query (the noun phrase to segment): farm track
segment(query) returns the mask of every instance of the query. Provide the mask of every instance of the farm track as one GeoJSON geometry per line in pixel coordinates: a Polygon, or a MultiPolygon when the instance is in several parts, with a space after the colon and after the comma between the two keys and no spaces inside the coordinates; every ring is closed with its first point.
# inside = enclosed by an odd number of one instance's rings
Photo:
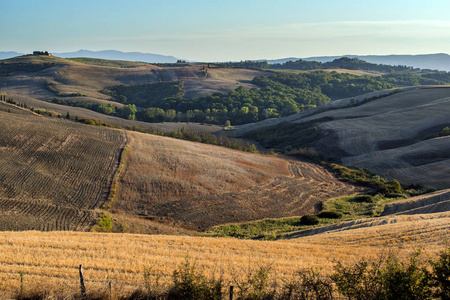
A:
{"type": "Polygon", "coordinates": [[[106,200],[113,177],[119,165],[119,157],[126,144],[126,134],[122,131],[83,125],[63,120],[4,113],[0,112],[3,127],[0,133],[0,230],[87,230],[92,226],[96,214],[90,210],[100,207],[106,200]],[[26,222],[26,218],[30,218],[30,222],[26,222]]]}

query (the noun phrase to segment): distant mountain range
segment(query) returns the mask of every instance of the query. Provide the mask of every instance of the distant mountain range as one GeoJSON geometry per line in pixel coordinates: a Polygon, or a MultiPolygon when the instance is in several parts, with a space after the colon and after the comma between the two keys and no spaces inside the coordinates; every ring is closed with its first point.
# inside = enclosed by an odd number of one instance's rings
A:
{"type": "Polygon", "coordinates": [[[438,54],[410,55],[369,55],[365,56],[357,55],[329,56],[301,58],[293,58],[295,57],[272,60],[268,60],[268,63],[272,64],[277,63],[283,63],[289,61],[295,61],[301,59],[308,61],[328,62],[342,57],[357,58],[371,63],[391,65],[402,65],[411,66],[415,68],[446,71],[450,71],[450,55],[442,53],[438,54]]]}
{"type": "MultiPolygon", "coordinates": [[[[411,66],[416,68],[437,70],[450,71],[450,55],[442,53],[438,54],[410,55],[368,55],[364,56],[358,55],[328,56],[317,57],[299,58],[293,57],[266,61],[271,64],[278,63],[283,63],[289,61],[295,61],[301,59],[308,61],[328,62],[338,58],[344,57],[357,58],[371,63],[391,65],[402,65],[411,66]]],[[[92,51],[88,50],[79,50],[74,52],[56,53],[52,53],[53,55],[64,58],[83,57],[117,60],[138,61],[152,63],[175,63],[179,59],[175,57],[156,54],[136,52],[123,52],[115,50],[92,51]]],[[[5,59],[17,56],[24,55],[23,53],[14,52],[0,52],[0,59],[5,59]]]]}
{"type": "Polygon", "coordinates": [[[0,52],[0,59],[6,59],[18,56],[24,55],[23,53],[13,52],[15,51],[10,51],[8,52],[0,52]]]}

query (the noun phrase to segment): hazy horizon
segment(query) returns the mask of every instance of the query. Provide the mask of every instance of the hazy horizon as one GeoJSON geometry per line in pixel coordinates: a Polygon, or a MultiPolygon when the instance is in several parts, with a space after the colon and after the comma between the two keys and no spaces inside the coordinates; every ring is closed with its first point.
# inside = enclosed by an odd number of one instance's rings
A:
{"type": "Polygon", "coordinates": [[[43,0],[39,1],[23,0],[0,0],[2,12],[0,36],[4,42],[0,47],[0,51],[15,51],[23,53],[30,53],[35,50],[46,50],[57,53],[88,49],[92,51],[111,50],[160,54],[195,61],[225,61],[324,56],[357,55],[409,55],[447,53],[450,46],[450,22],[448,18],[450,3],[442,0],[420,1],[382,1],[363,3],[351,0],[335,1],[323,0],[313,1],[283,0],[276,3],[264,0],[240,1],[234,0],[213,2],[204,0],[182,1],[149,1],[139,0],[119,1],[93,0],[67,1],[43,0]]]}

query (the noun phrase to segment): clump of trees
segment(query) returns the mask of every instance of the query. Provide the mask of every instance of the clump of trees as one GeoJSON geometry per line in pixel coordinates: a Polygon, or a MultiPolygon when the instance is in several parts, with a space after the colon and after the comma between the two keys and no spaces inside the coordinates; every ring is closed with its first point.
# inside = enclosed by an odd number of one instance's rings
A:
{"type": "Polygon", "coordinates": [[[148,122],[194,122],[218,124],[222,125],[228,120],[234,125],[250,123],[270,118],[276,118],[291,115],[329,102],[331,97],[348,97],[379,90],[395,87],[394,84],[381,81],[379,77],[360,76],[348,74],[339,74],[335,72],[316,72],[312,73],[290,74],[276,74],[268,77],[260,76],[254,78],[252,83],[259,87],[248,90],[240,87],[227,93],[215,93],[211,95],[190,99],[184,99],[183,82],[158,83],[127,86],[115,86],[102,90],[102,92],[113,97],[113,100],[123,103],[132,104],[144,108],[136,112],[136,119],[148,122]]]}

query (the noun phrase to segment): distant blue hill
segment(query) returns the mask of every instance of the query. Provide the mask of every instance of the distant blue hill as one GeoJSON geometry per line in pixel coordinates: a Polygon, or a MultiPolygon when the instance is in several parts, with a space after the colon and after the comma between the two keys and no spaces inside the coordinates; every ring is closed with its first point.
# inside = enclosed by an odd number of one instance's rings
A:
{"type": "Polygon", "coordinates": [[[288,58],[273,60],[268,60],[268,63],[272,64],[277,63],[283,63],[289,61],[294,61],[300,59],[308,61],[328,62],[341,57],[357,58],[371,63],[391,65],[402,65],[411,66],[415,68],[446,71],[450,71],[450,55],[442,53],[438,54],[410,55],[368,55],[364,56],[358,55],[326,56],[319,57],[297,58],[288,58]]]}
{"type": "Polygon", "coordinates": [[[168,56],[156,54],[136,52],[124,52],[113,50],[94,51],[86,50],[79,50],[75,52],[57,53],[51,53],[54,55],[59,57],[68,58],[81,57],[96,58],[114,60],[137,61],[143,62],[154,63],[176,63],[178,59],[172,56],[168,56]]]}
{"type": "Polygon", "coordinates": [[[23,53],[13,52],[15,51],[10,51],[8,52],[0,52],[0,59],[6,59],[18,56],[24,55],[23,53]]]}

